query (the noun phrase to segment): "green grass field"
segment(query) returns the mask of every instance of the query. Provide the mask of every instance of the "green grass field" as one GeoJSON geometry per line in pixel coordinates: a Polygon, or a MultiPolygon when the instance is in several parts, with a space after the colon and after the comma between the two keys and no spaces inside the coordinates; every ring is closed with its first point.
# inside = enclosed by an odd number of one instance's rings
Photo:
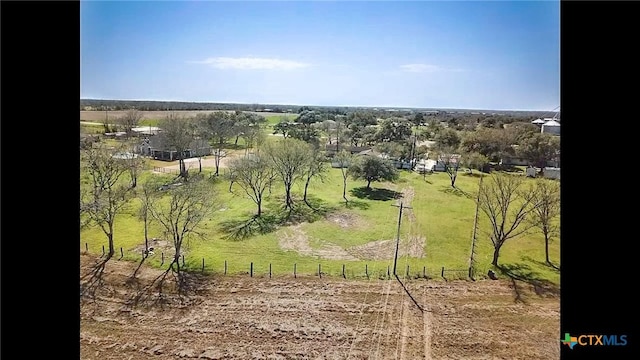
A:
{"type": "MultiPolygon", "coordinates": [[[[425,266],[428,277],[439,278],[441,268],[467,270],[471,245],[475,208],[475,196],[478,186],[478,177],[460,174],[456,183],[458,190],[451,189],[447,173],[436,173],[425,178],[417,173],[403,171],[397,183],[372,183],[372,188],[379,189],[375,198],[363,196],[364,181],[348,180],[347,196],[351,201],[347,208],[342,197],[342,178],[339,169],[331,169],[325,181],[312,183],[309,190],[310,199],[320,214],[310,211],[302,201],[302,184],[295,189],[295,195],[301,218],[307,220],[295,225],[274,225],[272,229],[240,239],[232,238],[230,229],[251,219],[257,206],[245,196],[240,188],[234,188],[237,196],[228,192],[229,182],[221,181],[215,185],[221,208],[210,215],[203,225],[203,238],[193,237],[188,241],[185,258],[188,268],[201,269],[203,257],[206,270],[221,273],[227,260],[228,273],[248,272],[253,261],[255,274],[262,276],[268,273],[270,264],[274,274],[292,274],[295,263],[298,274],[315,274],[320,263],[323,273],[340,276],[344,263],[347,277],[365,277],[365,264],[370,276],[386,275],[387,267],[393,267],[393,260],[335,260],[323,258],[314,253],[329,248],[334,252],[382,240],[395,240],[399,208],[391,206],[397,202],[387,193],[413,188],[414,196],[403,216],[401,230],[401,244],[408,242],[410,236],[423,237],[424,258],[399,257],[397,266],[399,274],[404,274],[408,264],[411,276],[421,275],[425,266]],[[283,250],[279,241],[298,237],[312,254],[304,255],[292,250],[283,250]],[[351,219],[350,226],[344,227],[331,220],[337,216],[351,219]]],[[[544,242],[541,234],[536,231],[508,241],[501,250],[499,262],[533,278],[547,280],[559,285],[559,273],[544,264],[544,242]]],[[[117,218],[114,238],[117,249],[116,258],[120,258],[120,246],[124,251],[126,259],[141,259],[140,250],[144,243],[143,223],[137,218],[139,201],[132,201],[124,213],[117,218]]],[[[480,212],[476,262],[477,273],[480,278],[490,269],[493,249],[487,234],[488,221],[480,212]]],[[[107,247],[106,237],[97,226],[80,231],[80,246],[83,251],[87,243],[91,253],[101,253],[103,244],[107,247]]],[[[281,212],[283,185],[274,184],[271,195],[263,206],[265,219],[276,224],[281,212]]],[[[559,265],[559,239],[550,244],[551,261],[559,265]]],[[[154,224],[150,227],[150,238],[163,238],[160,228],[154,224]]],[[[160,251],[149,258],[149,263],[160,266],[160,251]]],[[[466,277],[466,272],[448,273],[447,278],[466,277]]],[[[142,176],[159,176],[147,173],[142,176]]]]}

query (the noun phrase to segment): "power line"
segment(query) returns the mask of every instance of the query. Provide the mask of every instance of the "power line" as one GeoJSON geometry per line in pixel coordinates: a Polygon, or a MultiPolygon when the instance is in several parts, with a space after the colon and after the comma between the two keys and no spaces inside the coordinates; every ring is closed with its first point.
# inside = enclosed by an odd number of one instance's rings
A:
{"type": "Polygon", "coordinates": [[[397,276],[397,271],[396,273],[397,265],[397,260],[399,248],[400,233],[400,229],[402,217],[402,213],[404,208],[411,209],[413,208],[406,206],[404,206],[402,201],[401,201],[399,206],[397,205],[391,205],[400,208],[399,213],[397,231],[396,246],[394,259],[393,274],[397,276]]]}

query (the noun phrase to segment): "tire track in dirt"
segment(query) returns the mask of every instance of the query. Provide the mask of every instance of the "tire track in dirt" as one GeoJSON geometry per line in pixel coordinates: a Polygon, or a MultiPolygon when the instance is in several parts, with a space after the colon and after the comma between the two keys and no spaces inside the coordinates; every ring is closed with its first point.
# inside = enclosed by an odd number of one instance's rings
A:
{"type": "MultiPolygon", "coordinates": [[[[431,316],[432,316],[430,308],[426,308],[423,312],[423,331],[424,353],[424,360],[431,360],[431,335],[432,337],[431,328],[431,316]]],[[[424,287],[423,296],[423,301],[422,299],[423,304],[426,304],[426,287],[424,287]]]]}
{"type": "Polygon", "coordinates": [[[399,360],[406,360],[406,355],[405,357],[407,343],[408,331],[408,317],[409,313],[407,308],[408,306],[406,298],[403,295],[402,308],[401,322],[400,341],[400,355],[399,360]]]}

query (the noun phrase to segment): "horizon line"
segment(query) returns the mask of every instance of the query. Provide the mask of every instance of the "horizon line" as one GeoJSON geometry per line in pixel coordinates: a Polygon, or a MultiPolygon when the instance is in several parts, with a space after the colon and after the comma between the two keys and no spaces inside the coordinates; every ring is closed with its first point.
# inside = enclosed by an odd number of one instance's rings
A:
{"type": "Polygon", "coordinates": [[[558,110],[559,106],[558,106],[552,110],[546,109],[500,109],[486,108],[464,107],[454,108],[456,107],[419,107],[413,106],[391,105],[331,105],[297,104],[292,103],[288,104],[280,103],[270,103],[266,102],[262,103],[256,102],[217,101],[199,101],[177,100],[162,100],[140,99],[115,99],[99,98],[81,97],[80,100],[113,101],[125,101],[148,102],[166,102],[187,103],[210,104],[223,104],[246,105],[298,106],[321,107],[335,107],[358,108],[372,108],[395,109],[424,109],[447,110],[468,110],[491,111],[508,111],[515,112],[519,111],[536,112],[548,112],[558,110]]]}

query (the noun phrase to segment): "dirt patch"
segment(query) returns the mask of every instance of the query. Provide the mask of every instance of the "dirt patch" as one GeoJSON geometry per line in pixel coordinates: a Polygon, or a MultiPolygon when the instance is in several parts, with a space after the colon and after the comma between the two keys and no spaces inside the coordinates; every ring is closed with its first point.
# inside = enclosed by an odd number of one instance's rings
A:
{"type": "MultiPolygon", "coordinates": [[[[347,249],[347,252],[361,259],[382,260],[393,259],[395,255],[396,240],[379,240],[347,249]]],[[[424,247],[425,238],[420,236],[413,236],[408,239],[410,240],[400,241],[398,248],[398,257],[407,256],[417,258],[422,258],[425,256],[424,247]]]]}
{"type": "MultiPolygon", "coordinates": [[[[157,238],[149,239],[149,257],[151,258],[155,256],[159,257],[164,254],[165,259],[169,259],[173,257],[175,253],[175,250],[172,242],[165,240],[157,238]]],[[[141,244],[132,249],[135,253],[141,254],[145,249],[144,239],[141,244]]],[[[180,254],[187,256],[188,254],[188,249],[184,244],[181,248],[180,254]]]]}
{"type": "MultiPolygon", "coordinates": [[[[112,260],[107,263],[104,273],[105,286],[110,291],[102,291],[94,300],[80,302],[80,359],[94,359],[167,360],[180,358],[223,359],[485,359],[540,360],[560,358],[559,298],[538,297],[531,289],[527,289],[528,304],[515,303],[510,282],[505,280],[455,281],[407,280],[404,285],[425,311],[417,309],[397,280],[379,280],[359,281],[328,277],[297,277],[252,278],[238,275],[206,277],[197,294],[191,296],[187,305],[176,301],[163,306],[132,306],[127,302],[137,289],[126,284],[138,264],[112,260]]],[[[136,277],[143,287],[162,272],[143,265],[136,277]]],[[[81,255],[81,275],[89,270],[96,258],[81,255]]],[[[176,293],[168,291],[164,295],[172,299],[176,293]]]]}
{"type": "Polygon", "coordinates": [[[281,236],[279,236],[279,244],[282,249],[287,250],[295,251],[301,255],[312,256],[324,259],[343,260],[359,260],[340,247],[336,245],[324,242],[320,248],[312,248],[307,235],[301,228],[302,224],[297,225],[291,226],[286,229],[281,230],[281,236]]]}
{"type": "Polygon", "coordinates": [[[342,228],[349,229],[358,228],[364,226],[363,221],[358,215],[350,213],[342,212],[340,213],[333,213],[327,216],[326,219],[331,222],[338,225],[342,228]]]}

